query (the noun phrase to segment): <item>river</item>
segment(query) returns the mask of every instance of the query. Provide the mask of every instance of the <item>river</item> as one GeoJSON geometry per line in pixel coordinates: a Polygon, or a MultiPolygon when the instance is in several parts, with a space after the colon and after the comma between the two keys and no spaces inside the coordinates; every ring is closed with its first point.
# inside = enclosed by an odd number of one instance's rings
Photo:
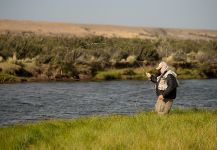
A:
{"type": "MultiPolygon", "coordinates": [[[[89,82],[55,82],[33,83],[0,84],[0,125],[7,125],[17,123],[29,122],[39,120],[62,118],[73,118],[90,115],[124,114],[132,114],[143,111],[149,111],[153,109],[156,99],[156,97],[153,84],[149,81],[137,81],[132,80],[128,81],[111,81],[89,82]]],[[[178,89],[177,98],[174,102],[173,108],[192,108],[217,109],[217,79],[211,79],[209,80],[180,80],[180,86],[178,89]]]]}

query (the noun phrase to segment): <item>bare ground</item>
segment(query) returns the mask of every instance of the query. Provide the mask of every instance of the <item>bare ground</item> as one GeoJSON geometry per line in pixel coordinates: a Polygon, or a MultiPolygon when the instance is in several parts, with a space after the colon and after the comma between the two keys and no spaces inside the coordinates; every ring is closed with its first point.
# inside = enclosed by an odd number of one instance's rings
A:
{"type": "Polygon", "coordinates": [[[87,36],[96,36],[115,37],[130,38],[153,39],[161,37],[175,38],[182,39],[190,39],[195,40],[199,39],[208,40],[217,40],[217,30],[202,30],[196,29],[198,30],[192,29],[172,29],[160,28],[138,27],[117,26],[113,25],[102,25],[80,24],[63,23],[51,22],[40,22],[28,21],[6,20],[0,20],[0,33],[3,33],[8,31],[13,32],[33,32],[39,34],[51,35],[62,34],[72,36],[84,37],[87,36]]]}

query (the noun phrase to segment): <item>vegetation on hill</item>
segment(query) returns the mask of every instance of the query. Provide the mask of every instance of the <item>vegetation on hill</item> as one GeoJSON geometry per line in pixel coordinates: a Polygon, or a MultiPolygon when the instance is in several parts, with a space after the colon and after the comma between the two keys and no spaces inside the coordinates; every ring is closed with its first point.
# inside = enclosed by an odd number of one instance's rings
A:
{"type": "Polygon", "coordinates": [[[173,110],[169,116],[160,116],[152,112],[140,113],[129,116],[118,115],[100,116],[94,116],[86,118],[81,118],[69,120],[56,120],[42,121],[35,123],[9,126],[0,128],[0,145],[1,149],[13,150],[14,149],[18,150],[21,149],[23,150],[28,149],[28,150],[35,149],[41,150],[48,149],[89,149],[131,149],[137,150],[152,149],[170,150],[177,149],[202,149],[200,150],[209,149],[217,149],[217,118],[216,111],[188,110],[173,110]]]}
{"type": "Polygon", "coordinates": [[[0,82],[12,81],[37,80],[62,80],[105,79],[140,79],[144,78],[144,70],[146,70],[154,72],[153,68],[159,61],[164,60],[169,63],[178,74],[180,78],[217,78],[217,40],[211,40],[207,41],[203,40],[159,39],[155,40],[147,39],[135,39],[113,38],[108,38],[100,36],[83,37],[76,37],[64,35],[55,35],[51,36],[45,35],[39,35],[31,32],[13,33],[7,32],[0,35],[0,82]]]}

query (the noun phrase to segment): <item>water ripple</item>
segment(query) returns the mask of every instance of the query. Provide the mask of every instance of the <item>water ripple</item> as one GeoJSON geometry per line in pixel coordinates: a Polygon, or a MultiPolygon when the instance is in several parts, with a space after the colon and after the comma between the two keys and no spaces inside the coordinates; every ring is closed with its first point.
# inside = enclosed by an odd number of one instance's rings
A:
{"type": "MultiPolygon", "coordinates": [[[[4,125],[35,120],[59,118],[70,118],[89,115],[103,115],[112,113],[119,114],[132,114],[136,112],[152,110],[156,101],[156,97],[153,84],[148,81],[110,81],[108,82],[72,82],[34,83],[4,84],[0,84],[0,125],[4,125]]],[[[180,82],[180,86],[177,94],[177,98],[174,102],[174,107],[186,107],[209,108],[217,108],[217,80],[184,80],[180,82]]]]}

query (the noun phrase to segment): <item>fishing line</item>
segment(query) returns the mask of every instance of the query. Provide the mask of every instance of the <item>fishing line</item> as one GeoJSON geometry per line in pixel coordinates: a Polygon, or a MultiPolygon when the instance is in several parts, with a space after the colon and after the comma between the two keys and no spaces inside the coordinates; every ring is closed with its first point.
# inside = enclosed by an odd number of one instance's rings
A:
{"type": "Polygon", "coordinates": [[[146,71],[143,66],[136,61],[136,62],[140,67],[141,68],[142,68],[145,73],[146,71]]]}
{"type": "MultiPolygon", "coordinates": [[[[140,111],[139,108],[140,108],[137,98],[135,102],[136,111],[139,112],[140,111]]],[[[141,67],[145,74],[146,71],[143,66],[144,65],[142,65],[136,61],[136,63],[139,65],[140,69],[141,67]]]]}

